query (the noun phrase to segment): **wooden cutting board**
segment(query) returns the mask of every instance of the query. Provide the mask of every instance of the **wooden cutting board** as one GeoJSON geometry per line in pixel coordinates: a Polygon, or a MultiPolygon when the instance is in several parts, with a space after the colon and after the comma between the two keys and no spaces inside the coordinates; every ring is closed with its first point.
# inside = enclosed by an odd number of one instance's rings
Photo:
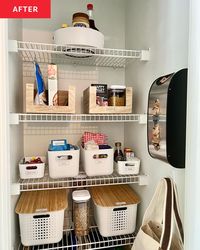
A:
{"type": "Polygon", "coordinates": [[[68,206],[68,190],[64,189],[60,189],[56,190],[48,190],[36,191],[24,192],[21,194],[16,207],[15,211],[19,214],[24,214],[44,212],[49,212],[61,210],[66,209],[68,206]]]}
{"type": "Polygon", "coordinates": [[[107,207],[111,207],[115,206],[126,205],[138,204],[140,201],[139,197],[137,195],[132,188],[128,185],[113,185],[111,186],[102,186],[94,187],[90,188],[90,192],[93,200],[96,205],[107,207]]]}

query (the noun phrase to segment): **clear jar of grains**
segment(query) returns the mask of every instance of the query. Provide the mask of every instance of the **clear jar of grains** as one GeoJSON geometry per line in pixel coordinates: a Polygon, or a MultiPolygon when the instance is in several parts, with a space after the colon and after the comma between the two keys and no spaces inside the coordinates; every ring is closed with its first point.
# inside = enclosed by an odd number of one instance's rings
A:
{"type": "Polygon", "coordinates": [[[76,236],[83,236],[88,234],[89,232],[89,202],[91,197],[89,191],[87,190],[76,190],[78,191],[73,191],[72,195],[73,203],[73,219],[75,232],[76,236]]]}
{"type": "Polygon", "coordinates": [[[126,87],[122,85],[112,85],[108,90],[108,105],[111,106],[124,106],[126,105],[125,94],[126,87]]]}

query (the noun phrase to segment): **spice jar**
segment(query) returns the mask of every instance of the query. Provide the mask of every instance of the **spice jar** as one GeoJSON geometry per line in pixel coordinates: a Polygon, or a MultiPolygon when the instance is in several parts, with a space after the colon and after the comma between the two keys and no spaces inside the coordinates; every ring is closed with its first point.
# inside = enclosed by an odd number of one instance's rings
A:
{"type": "Polygon", "coordinates": [[[74,12],[73,17],[72,23],[74,27],[82,27],[89,28],[89,16],[85,13],[77,12],[79,13],[75,13],[74,12]]]}
{"type": "Polygon", "coordinates": [[[78,191],[73,191],[72,195],[73,203],[73,219],[75,232],[76,236],[83,236],[88,234],[89,232],[89,202],[91,197],[89,191],[87,190],[76,190],[78,191]]]}
{"type": "Polygon", "coordinates": [[[125,159],[126,161],[130,161],[133,160],[134,156],[134,153],[132,149],[130,148],[124,148],[124,153],[125,159]]]}
{"type": "Polygon", "coordinates": [[[108,105],[111,106],[125,106],[125,93],[126,87],[121,85],[112,85],[108,90],[108,105]]]}

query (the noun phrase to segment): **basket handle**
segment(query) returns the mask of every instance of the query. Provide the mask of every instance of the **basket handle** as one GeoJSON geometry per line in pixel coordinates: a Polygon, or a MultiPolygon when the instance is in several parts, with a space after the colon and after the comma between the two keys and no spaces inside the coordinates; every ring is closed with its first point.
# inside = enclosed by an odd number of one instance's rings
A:
{"type": "Polygon", "coordinates": [[[26,170],[36,170],[38,167],[34,165],[32,166],[28,166],[27,165],[26,170]]]}
{"type": "Polygon", "coordinates": [[[125,163],[125,166],[135,166],[135,163],[125,163]]]}
{"type": "Polygon", "coordinates": [[[35,215],[34,214],[33,219],[48,218],[50,217],[50,214],[43,214],[39,215],[35,215]]]}
{"type": "Polygon", "coordinates": [[[61,155],[57,156],[57,159],[60,160],[72,160],[73,158],[73,156],[71,155],[61,155]]]}
{"type": "Polygon", "coordinates": [[[93,159],[104,159],[108,158],[108,154],[94,154],[93,157],[93,159]]]}

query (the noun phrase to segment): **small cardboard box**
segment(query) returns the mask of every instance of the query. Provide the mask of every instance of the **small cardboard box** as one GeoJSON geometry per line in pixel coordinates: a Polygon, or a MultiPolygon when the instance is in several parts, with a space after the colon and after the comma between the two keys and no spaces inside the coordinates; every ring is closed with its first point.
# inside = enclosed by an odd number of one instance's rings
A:
{"type": "Polygon", "coordinates": [[[57,83],[57,65],[53,64],[49,64],[48,67],[48,105],[51,106],[57,106],[58,104],[58,99],[57,92],[58,88],[57,83]]]}

